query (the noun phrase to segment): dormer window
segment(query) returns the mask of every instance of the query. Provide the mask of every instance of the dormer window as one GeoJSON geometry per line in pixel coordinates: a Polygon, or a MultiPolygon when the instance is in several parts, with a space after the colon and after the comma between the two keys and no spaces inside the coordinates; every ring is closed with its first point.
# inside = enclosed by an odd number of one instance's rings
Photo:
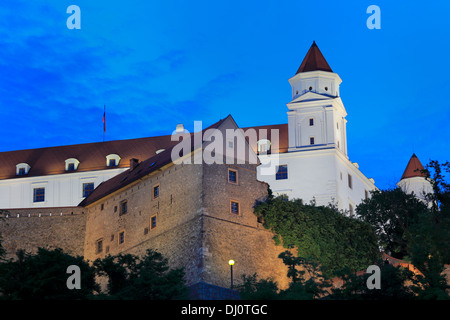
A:
{"type": "Polygon", "coordinates": [[[26,163],[21,163],[16,165],[16,175],[20,176],[24,176],[24,175],[28,174],[29,171],[31,167],[26,163]]]}
{"type": "Polygon", "coordinates": [[[70,172],[72,171],[76,171],[78,168],[79,163],[80,163],[77,159],[73,158],[68,158],[70,159],[65,160],[65,171],[70,172]]]}
{"type": "Polygon", "coordinates": [[[257,142],[257,148],[258,152],[266,152],[270,151],[271,142],[269,140],[265,139],[262,139],[257,142]]]}
{"type": "Polygon", "coordinates": [[[111,154],[107,156],[106,157],[106,165],[109,167],[113,167],[118,166],[121,158],[116,154],[111,154]]]}

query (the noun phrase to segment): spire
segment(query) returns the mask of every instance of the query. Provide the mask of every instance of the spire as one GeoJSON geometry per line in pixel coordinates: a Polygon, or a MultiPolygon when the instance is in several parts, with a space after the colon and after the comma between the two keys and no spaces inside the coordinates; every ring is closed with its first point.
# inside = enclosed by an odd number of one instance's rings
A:
{"type": "Polygon", "coordinates": [[[410,159],[406,168],[402,176],[401,180],[408,178],[417,177],[426,177],[426,175],[421,171],[425,169],[424,168],[420,161],[414,153],[410,159]]]}
{"type": "Polygon", "coordinates": [[[306,55],[304,59],[296,73],[297,74],[303,72],[314,71],[318,71],[318,70],[322,71],[333,72],[324,57],[314,40],[313,43],[306,55]]]}

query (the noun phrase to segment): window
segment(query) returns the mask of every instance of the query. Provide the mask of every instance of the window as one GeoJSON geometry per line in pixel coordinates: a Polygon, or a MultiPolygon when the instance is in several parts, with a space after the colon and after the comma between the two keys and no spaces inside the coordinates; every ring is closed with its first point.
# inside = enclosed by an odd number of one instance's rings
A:
{"type": "Polygon", "coordinates": [[[366,189],[365,191],[365,199],[367,200],[369,197],[369,193],[366,189]]]}
{"type": "Polygon", "coordinates": [[[354,212],[352,204],[349,204],[349,212],[350,216],[353,216],[354,214],[354,212]]]}
{"type": "Polygon", "coordinates": [[[112,167],[118,166],[121,159],[118,154],[110,154],[106,156],[106,165],[112,167]]]}
{"type": "Polygon", "coordinates": [[[310,85],[309,90],[310,91],[312,91],[312,87],[310,85]]]}
{"type": "Polygon", "coordinates": [[[119,235],[118,239],[119,245],[124,243],[125,239],[125,235],[123,230],[122,232],[119,233],[119,235]]]}
{"type": "Polygon", "coordinates": [[[314,126],[314,119],[312,118],[309,119],[309,124],[310,126],[314,126]]]}
{"type": "Polygon", "coordinates": [[[232,183],[237,184],[237,170],[229,169],[228,170],[228,182],[232,183]]]}
{"type": "Polygon", "coordinates": [[[94,183],[83,183],[82,191],[83,193],[83,197],[85,198],[89,196],[93,191],[94,189],[94,183]]]}
{"type": "Polygon", "coordinates": [[[328,87],[325,87],[325,91],[328,91],[328,87]]]}
{"type": "Polygon", "coordinates": [[[277,167],[276,178],[276,180],[283,180],[288,178],[288,176],[287,165],[281,165],[277,167]]]}
{"type": "Polygon", "coordinates": [[[152,229],[156,228],[157,224],[157,218],[158,217],[154,216],[152,217],[151,218],[150,225],[151,229],[152,229]]]}
{"type": "Polygon", "coordinates": [[[155,199],[159,197],[160,189],[160,185],[157,185],[153,187],[153,199],[155,199]]]}
{"type": "Polygon", "coordinates": [[[239,202],[235,201],[230,201],[230,209],[231,213],[235,214],[239,214],[240,213],[239,202]]]}
{"type": "Polygon", "coordinates": [[[98,239],[96,242],[96,253],[98,254],[102,252],[103,252],[103,239],[98,239]]]}
{"type": "Polygon", "coordinates": [[[101,204],[101,211],[105,210],[104,209],[104,204],[101,204]]]}
{"type": "Polygon", "coordinates": [[[348,185],[351,190],[352,188],[352,177],[349,173],[348,175],[348,185]]]}
{"type": "Polygon", "coordinates": [[[65,170],[68,172],[72,171],[76,171],[80,162],[75,158],[70,158],[65,160],[65,170]]]}
{"type": "Polygon", "coordinates": [[[45,188],[34,188],[33,193],[33,202],[44,202],[45,200],[45,188]]]}
{"type": "Polygon", "coordinates": [[[120,215],[126,214],[127,212],[127,201],[125,200],[121,202],[120,205],[120,215]]]}
{"type": "Polygon", "coordinates": [[[28,174],[28,173],[31,168],[27,163],[21,163],[16,165],[16,175],[22,176],[28,174]]]}
{"type": "Polygon", "coordinates": [[[257,151],[260,152],[266,152],[270,151],[270,148],[271,144],[270,140],[266,139],[262,139],[257,142],[257,151]]]}
{"type": "Polygon", "coordinates": [[[314,137],[310,137],[310,145],[314,145],[315,143],[315,138],[314,137]]]}

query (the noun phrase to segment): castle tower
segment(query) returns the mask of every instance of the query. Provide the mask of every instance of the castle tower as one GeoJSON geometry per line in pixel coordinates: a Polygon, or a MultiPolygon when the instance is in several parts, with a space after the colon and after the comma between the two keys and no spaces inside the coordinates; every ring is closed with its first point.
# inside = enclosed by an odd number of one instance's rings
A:
{"type": "Polygon", "coordinates": [[[429,180],[426,179],[426,176],[423,172],[424,168],[417,156],[413,154],[409,161],[403,174],[400,181],[397,184],[398,187],[402,189],[406,193],[413,194],[417,197],[423,200],[426,200],[426,195],[433,192],[432,186],[429,180]]]}
{"type": "Polygon", "coordinates": [[[289,81],[292,88],[292,101],[287,104],[288,109],[289,141],[289,151],[298,151],[307,149],[330,148],[337,148],[347,157],[346,118],[347,113],[339,96],[339,86],[342,81],[338,74],[334,73],[315,42],[313,43],[296,73],[289,81]]]}
{"type": "MultiPolygon", "coordinates": [[[[318,205],[335,204],[340,210],[346,210],[352,217],[358,204],[370,195],[370,191],[376,189],[373,179],[368,179],[359,169],[358,164],[350,161],[347,152],[346,119],[347,113],[340,97],[339,88],[342,81],[338,74],[333,71],[315,42],[313,42],[295,75],[289,79],[292,90],[292,100],[287,104],[288,126],[288,143],[287,152],[280,152],[278,156],[279,164],[274,175],[259,173],[258,179],[267,182],[275,195],[283,194],[292,199],[301,199],[307,203],[312,200],[318,205]]],[[[266,156],[260,154],[261,163],[266,163],[266,156]]]]}

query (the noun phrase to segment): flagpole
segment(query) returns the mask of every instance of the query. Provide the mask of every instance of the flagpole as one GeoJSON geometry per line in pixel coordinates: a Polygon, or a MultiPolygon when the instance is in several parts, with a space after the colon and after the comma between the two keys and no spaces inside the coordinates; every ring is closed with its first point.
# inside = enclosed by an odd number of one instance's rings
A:
{"type": "Polygon", "coordinates": [[[104,112],[106,112],[106,108],[104,104],[104,109],[103,122],[104,126],[103,130],[104,128],[103,133],[103,143],[105,139],[106,123],[105,121],[106,121],[105,117],[106,113],[104,112]]]}

